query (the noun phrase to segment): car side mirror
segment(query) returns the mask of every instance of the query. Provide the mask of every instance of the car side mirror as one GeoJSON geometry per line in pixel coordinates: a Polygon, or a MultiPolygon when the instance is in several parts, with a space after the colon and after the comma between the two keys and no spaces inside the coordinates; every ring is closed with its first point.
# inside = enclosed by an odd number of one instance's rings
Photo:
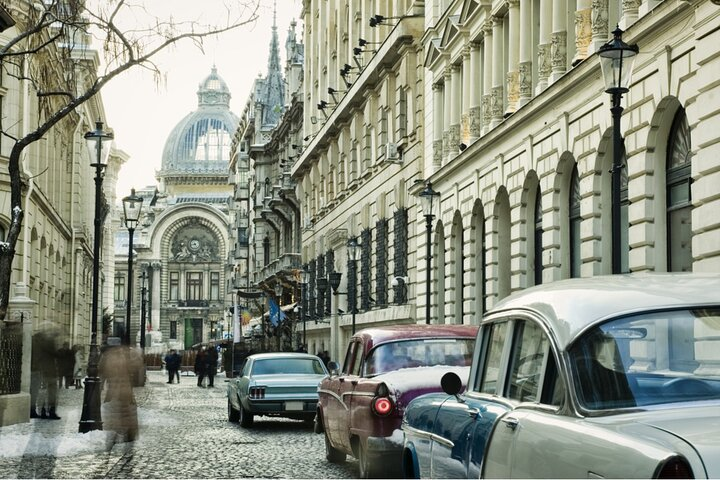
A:
{"type": "Polygon", "coordinates": [[[331,375],[338,375],[340,367],[338,363],[334,361],[330,361],[327,366],[329,371],[331,375]]]}
{"type": "Polygon", "coordinates": [[[447,372],[441,379],[441,385],[442,389],[446,394],[456,396],[461,392],[462,388],[462,381],[456,373],[452,372],[447,372]]]}

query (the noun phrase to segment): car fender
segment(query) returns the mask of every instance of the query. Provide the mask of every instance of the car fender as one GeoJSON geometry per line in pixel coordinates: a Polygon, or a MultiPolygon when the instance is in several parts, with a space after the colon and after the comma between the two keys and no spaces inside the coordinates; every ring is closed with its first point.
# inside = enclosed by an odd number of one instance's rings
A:
{"type": "Polygon", "coordinates": [[[414,444],[411,442],[406,442],[403,448],[402,459],[402,468],[403,478],[410,479],[420,479],[420,471],[417,453],[414,444]]]}

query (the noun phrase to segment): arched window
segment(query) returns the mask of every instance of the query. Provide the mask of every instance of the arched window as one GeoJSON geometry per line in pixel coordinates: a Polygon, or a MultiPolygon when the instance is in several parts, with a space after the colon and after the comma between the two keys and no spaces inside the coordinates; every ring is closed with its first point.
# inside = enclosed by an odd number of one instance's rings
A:
{"type": "Polygon", "coordinates": [[[684,109],[680,109],[675,116],[668,140],[666,167],[667,229],[667,257],[668,271],[692,271],[692,236],[691,213],[692,209],[691,198],[691,140],[689,127],[684,109]]]}
{"type": "Polygon", "coordinates": [[[543,247],[542,240],[543,233],[542,216],[542,209],[540,188],[537,188],[535,198],[534,221],[534,285],[538,285],[542,284],[542,271],[543,267],[542,258],[543,247]]]}
{"type": "Polygon", "coordinates": [[[580,229],[581,221],[579,174],[575,165],[572,172],[570,184],[569,207],[569,223],[570,245],[570,274],[571,278],[575,278],[580,277],[581,267],[582,262],[581,255],[581,233],[580,229]]]}

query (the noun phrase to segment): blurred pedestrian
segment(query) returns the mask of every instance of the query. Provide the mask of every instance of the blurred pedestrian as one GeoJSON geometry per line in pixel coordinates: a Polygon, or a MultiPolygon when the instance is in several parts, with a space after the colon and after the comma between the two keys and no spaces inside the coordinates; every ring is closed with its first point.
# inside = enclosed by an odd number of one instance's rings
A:
{"type": "Polygon", "coordinates": [[[30,418],[39,418],[57,420],[61,418],[57,414],[58,366],[58,351],[55,341],[55,334],[51,331],[41,330],[34,334],[32,338],[30,394],[30,418]],[[40,403],[40,391],[42,387],[46,390],[45,401],[40,403]]]}
{"type": "Polygon", "coordinates": [[[119,338],[112,337],[108,339],[108,347],[101,356],[99,364],[99,373],[105,384],[105,395],[102,407],[103,429],[116,431],[122,441],[134,441],[138,436],[137,406],[135,400],[133,390],[133,383],[139,369],[143,368],[142,358],[126,346],[119,345],[119,338]]]}
{"type": "Polygon", "coordinates": [[[70,347],[69,342],[64,342],[62,347],[58,351],[57,358],[59,385],[61,389],[64,380],[66,390],[71,384],[74,385],[74,371],[75,357],[73,352],[70,347]]]}
{"type": "Polygon", "coordinates": [[[85,362],[84,347],[76,343],[73,347],[75,361],[74,362],[74,381],[76,389],[83,389],[82,382],[85,376],[85,362]]]}
{"type": "Polygon", "coordinates": [[[171,385],[177,376],[177,383],[179,383],[179,371],[181,364],[181,358],[175,349],[171,349],[165,357],[164,359],[168,375],[168,379],[167,383],[171,385]]]}
{"type": "Polygon", "coordinates": [[[213,345],[206,350],[205,363],[205,373],[207,377],[208,381],[208,388],[214,388],[214,378],[217,372],[218,362],[218,354],[217,350],[213,345]]]}
{"type": "Polygon", "coordinates": [[[205,347],[202,347],[197,353],[195,359],[194,365],[194,369],[197,379],[197,387],[205,388],[203,381],[205,377],[206,369],[206,356],[205,347]]]}

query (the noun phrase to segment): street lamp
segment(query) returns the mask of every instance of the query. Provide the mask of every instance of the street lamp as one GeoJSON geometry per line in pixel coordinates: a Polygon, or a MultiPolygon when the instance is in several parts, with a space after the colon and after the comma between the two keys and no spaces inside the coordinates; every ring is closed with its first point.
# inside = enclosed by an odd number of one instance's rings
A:
{"type": "Polygon", "coordinates": [[[621,233],[620,216],[621,212],[620,197],[623,163],[622,159],[623,143],[620,128],[620,121],[623,108],[620,103],[623,94],[629,92],[629,84],[635,60],[639,50],[637,45],[629,45],[622,41],[622,31],[618,26],[613,33],[613,39],[599,48],[598,53],[607,93],[612,96],[612,104],[611,111],[613,119],[613,147],[612,184],[611,188],[612,200],[611,208],[612,224],[612,274],[621,273],[621,250],[620,239],[621,233]]]}
{"type": "Polygon", "coordinates": [[[361,248],[354,237],[348,240],[347,244],[348,260],[352,265],[352,277],[350,276],[350,272],[348,272],[348,286],[351,279],[352,278],[353,289],[348,288],[348,307],[350,308],[352,316],[352,334],[354,334],[356,329],[356,322],[355,318],[357,311],[357,260],[359,259],[361,252],[361,248]],[[352,303],[349,302],[352,298],[352,303]]]}
{"type": "MultiPolygon", "coordinates": [[[[306,295],[302,298],[306,298],[307,292],[306,290],[310,275],[308,271],[304,268],[300,270],[299,275],[300,282],[302,286],[303,292],[301,295],[306,295]]],[[[303,345],[307,350],[306,329],[306,318],[307,312],[303,311],[303,309],[300,309],[300,313],[302,317],[303,331],[303,345]]]]}
{"type": "Polygon", "coordinates": [[[83,405],[79,427],[79,433],[86,433],[93,430],[102,430],[102,423],[100,401],[100,381],[98,374],[99,353],[97,346],[98,304],[101,225],[104,216],[102,210],[102,191],[103,169],[106,165],[113,137],[112,132],[103,131],[103,123],[98,120],[94,131],[88,132],[84,135],[88,145],[89,152],[95,155],[94,162],[90,165],[96,168],[95,185],[94,242],[93,249],[93,272],[90,351],[84,391],[83,405]]]}
{"type": "Polygon", "coordinates": [[[430,324],[431,308],[430,298],[431,292],[431,243],[432,223],[434,216],[433,209],[434,199],[440,195],[439,193],[434,191],[430,181],[428,181],[425,188],[419,194],[420,199],[426,221],[426,272],[426,324],[430,324]]]}
{"type": "Polygon", "coordinates": [[[144,354],[145,350],[146,338],[146,309],[147,279],[147,275],[146,270],[143,270],[140,278],[141,280],[141,323],[140,327],[141,331],[140,338],[140,346],[144,354]]]}
{"type": "Polygon", "coordinates": [[[132,297],[133,291],[133,275],[132,271],[133,259],[133,240],[134,232],[140,216],[143,199],[135,194],[135,189],[131,189],[131,194],[122,199],[125,219],[125,224],[128,229],[129,233],[128,268],[128,287],[126,311],[125,332],[125,345],[130,346],[131,342],[130,329],[130,324],[132,297]]]}

